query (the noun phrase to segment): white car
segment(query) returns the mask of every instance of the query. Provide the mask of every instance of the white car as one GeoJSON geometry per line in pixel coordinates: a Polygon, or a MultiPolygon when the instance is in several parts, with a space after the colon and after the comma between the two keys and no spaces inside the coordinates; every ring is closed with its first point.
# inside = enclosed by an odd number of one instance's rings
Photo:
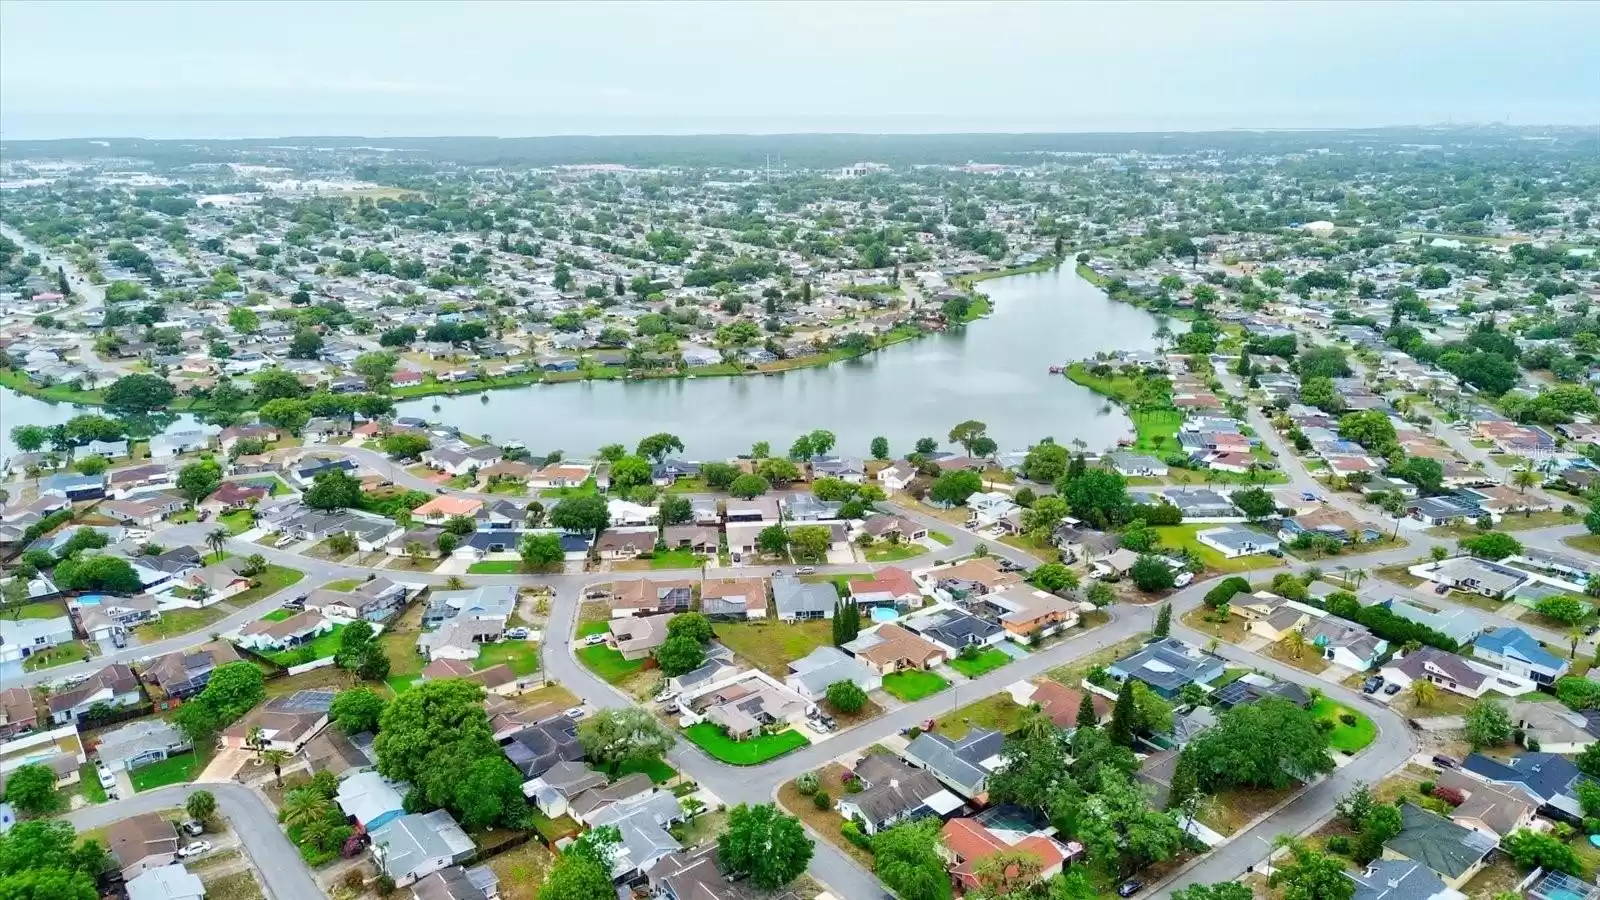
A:
{"type": "Polygon", "coordinates": [[[566,711],[565,715],[571,718],[576,719],[584,717],[586,714],[586,710],[584,706],[580,705],[571,708],[566,711]]]}
{"type": "Polygon", "coordinates": [[[507,639],[524,640],[528,638],[530,633],[528,628],[523,627],[515,627],[505,631],[504,635],[507,639]]]}
{"type": "Polygon", "coordinates": [[[801,566],[796,569],[796,575],[808,575],[815,574],[816,570],[814,566],[801,566]]]}
{"type": "Polygon", "coordinates": [[[191,843],[180,849],[177,854],[181,858],[191,858],[208,852],[212,850],[213,846],[211,842],[202,840],[191,843]]]}
{"type": "Polygon", "coordinates": [[[599,634],[595,634],[585,637],[585,644],[590,646],[603,644],[607,641],[605,635],[599,634]]]}
{"type": "Polygon", "coordinates": [[[110,789],[115,786],[116,782],[114,775],[108,770],[102,766],[97,769],[97,774],[98,780],[102,788],[110,789]]]}

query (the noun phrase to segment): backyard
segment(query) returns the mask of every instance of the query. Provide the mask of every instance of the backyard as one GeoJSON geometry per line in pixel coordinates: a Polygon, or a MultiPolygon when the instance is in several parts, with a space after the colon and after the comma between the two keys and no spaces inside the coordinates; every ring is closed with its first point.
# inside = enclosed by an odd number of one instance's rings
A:
{"type": "Polygon", "coordinates": [[[1170,548],[1191,551],[1207,569],[1224,573],[1231,573],[1284,566],[1283,560],[1265,554],[1257,554],[1233,558],[1227,558],[1219,551],[1200,542],[1195,535],[1200,531],[1218,527],[1211,524],[1189,524],[1185,525],[1161,526],[1154,528],[1162,545],[1170,548]]]}
{"type": "Polygon", "coordinates": [[[940,692],[949,686],[949,682],[935,673],[918,670],[906,670],[883,676],[883,689],[888,693],[905,702],[913,702],[940,692]]]}
{"type": "Polygon", "coordinates": [[[279,651],[263,652],[261,655],[283,666],[292,666],[335,655],[340,643],[340,636],[345,626],[342,622],[334,625],[331,630],[297,646],[279,651]]]}
{"type": "Polygon", "coordinates": [[[688,739],[717,760],[734,765],[746,766],[759,764],[775,758],[809,744],[808,739],[802,734],[791,729],[752,737],[741,741],[735,741],[725,735],[719,727],[709,722],[701,722],[686,729],[684,733],[688,739]]]}
{"type": "Polygon", "coordinates": [[[818,647],[832,644],[832,622],[828,620],[814,620],[786,623],[770,620],[717,623],[714,629],[718,640],[740,657],[768,673],[781,678],[787,674],[789,663],[806,656],[818,647]]]}
{"type": "Polygon", "coordinates": [[[1004,666],[1012,661],[1012,656],[997,648],[989,647],[978,652],[970,658],[959,656],[949,662],[949,667],[969,678],[975,678],[1004,666]]]}

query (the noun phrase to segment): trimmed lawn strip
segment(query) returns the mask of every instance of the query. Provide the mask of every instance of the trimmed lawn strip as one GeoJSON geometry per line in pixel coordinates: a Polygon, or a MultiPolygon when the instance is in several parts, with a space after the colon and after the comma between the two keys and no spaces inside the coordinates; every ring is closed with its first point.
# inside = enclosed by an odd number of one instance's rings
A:
{"type": "Polygon", "coordinates": [[[522,572],[522,564],[520,560],[496,560],[494,561],[483,561],[472,563],[467,570],[467,574],[518,574],[522,572]]]}
{"type": "Polygon", "coordinates": [[[626,660],[618,650],[607,645],[584,646],[575,653],[583,664],[609,683],[616,684],[628,678],[644,667],[645,660],[626,660]]]}
{"type": "Polygon", "coordinates": [[[169,785],[192,781],[201,771],[200,758],[191,751],[169,757],[163,760],[137,769],[130,775],[135,791],[144,791],[169,785]]]}
{"type": "Polygon", "coordinates": [[[990,647],[981,651],[972,659],[966,659],[959,656],[948,663],[951,668],[970,678],[975,678],[1002,667],[1012,661],[1012,656],[994,647],[990,647]]]}
{"type": "Polygon", "coordinates": [[[883,690],[905,702],[913,702],[935,694],[947,688],[950,682],[935,673],[918,670],[907,670],[883,676],[883,690]]]}
{"type": "Polygon", "coordinates": [[[498,643],[488,643],[480,645],[479,655],[475,663],[475,669],[482,670],[501,663],[506,663],[517,676],[529,675],[539,670],[539,642],[507,639],[498,643]]]}
{"type": "Polygon", "coordinates": [[[576,637],[582,638],[598,634],[602,635],[609,634],[609,621],[599,621],[580,624],[576,631],[576,637]]]}
{"type": "Polygon", "coordinates": [[[783,755],[811,743],[805,736],[793,730],[789,730],[753,737],[740,741],[735,741],[725,736],[717,726],[708,722],[701,722],[686,729],[684,733],[688,739],[717,760],[733,765],[747,766],[759,764],[783,755]]]}

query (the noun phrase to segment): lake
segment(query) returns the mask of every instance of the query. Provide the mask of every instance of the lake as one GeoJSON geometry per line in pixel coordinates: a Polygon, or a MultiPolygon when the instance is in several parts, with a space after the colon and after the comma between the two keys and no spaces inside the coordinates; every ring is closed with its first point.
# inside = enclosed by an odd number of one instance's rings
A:
{"type": "MultiPolygon", "coordinates": [[[[1047,370],[1103,350],[1155,348],[1156,317],[1139,308],[1113,301],[1067,266],[1053,271],[993,279],[980,284],[996,307],[990,316],[963,328],[902,343],[854,360],[767,376],[578,382],[540,385],[402,402],[398,413],[451,424],[472,435],[489,435],[495,442],[521,441],[537,454],[557,449],[574,456],[591,454],[604,444],[618,442],[631,447],[644,435],[666,430],[683,438],[686,458],[713,459],[748,452],[754,441],[767,440],[780,455],[799,434],[820,428],[836,433],[840,453],[865,456],[873,436],[887,437],[893,454],[904,455],[921,436],[943,440],[952,426],[968,418],[983,421],[1002,450],[1023,448],[1048,435],[1063,443],[1077,437],[1098,450],[1132,434],[1131,421],[1099,396],[1047,370]]],[[[0,388],[0,456],[16,452],[8,433],[15,424],[60,424],[78,412],[70,405],[49,403],[0,388]]]]}

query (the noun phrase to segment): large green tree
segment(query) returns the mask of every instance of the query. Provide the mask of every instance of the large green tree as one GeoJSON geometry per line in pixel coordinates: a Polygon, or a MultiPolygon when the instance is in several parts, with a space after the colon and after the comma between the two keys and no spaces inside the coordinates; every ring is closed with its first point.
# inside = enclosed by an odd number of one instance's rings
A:
{"type": "Polygon", "coordinates": [[[1238,787],[1283,789],[1296,780],[1305,780],[1334,769],[1333,761],[1328,752],[1328,736],[1311,713],[1289,701],[1272,698],[1258,703],[1237,707],[1223,714],[1217,725],[1198,736],[1186,749],[1193,754],[1201,785],[1212,792],[1238,787]]]}
{"type": "Polygon", "coordinates": [[[645,709],[638,707],[605,708],[579,723],[578,738],[590,760],[613,773],[625,764],[657,761],[673,746],[673,735],[645,709]]]}
{"type": "Polygon", "coordinates": [[[874,870],[881,881],[903,900],[941,900],[949,895],[949,882],[943,858],[940,854],[940,822],[936,819],[923,819],[896,825],[878,833],[872,843],[874,870]]]}
{"type": "Polygon", "coordinates": [[[123,376],[106,389],[103,396],[106,407],[118,413],[129,414],[146,414],[165,407],[177,396],[176,389],[164,379],[153,374],[136,373],[123,376]]]}
{"type": "Polygon", "coordinates": [[[789,883],[806,869],[814,852],[812,842],[797,819],[779,811],[774,804],[753,805],[741,804],[730,811],[725,829],[717,839],[718,858],[726,870],[736,875],[747,875],[756,887],[774,891],[789,883]]]}

